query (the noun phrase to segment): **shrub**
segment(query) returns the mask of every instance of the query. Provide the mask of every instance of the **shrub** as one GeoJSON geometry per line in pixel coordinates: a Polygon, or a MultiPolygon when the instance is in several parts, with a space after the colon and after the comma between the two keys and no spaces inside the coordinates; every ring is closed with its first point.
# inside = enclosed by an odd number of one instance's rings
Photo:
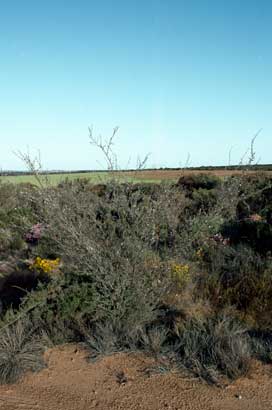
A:
{"type": "Polygon", "coordinates": [[[272,180],[271,176],[264,175],[260,173],[250,177],[244,177],[241,186],[241,199],[237,206],[237,214],[238,220],[242,219],[247,218],[252,214],[256,213],[260,213],[265,219],[269,220],[269,216],[271,212],[272,188],[272,180]]]}
{"type": "Polygon", "coordinates": [[[212,189],[208,190],[208,189],[199,188],[199,189],[192,192],[191,199],[191,203],[188,207],[190,213],[192,214],[196,213],[201,210],[202,211],[207,212],[211,210],[215,205],[217,201],[217,197],[218,195],[216,190],[212,189]]]}
{"type": "Polygon", "coordinates": [[[19,311],[27,312],[33,326],[46,335],[53,345],[69,342],[76,342],[81,341],[80,333],[77,329],[77,322],[87,323],[98,320],[100,311],[98,305],[94,287],[89,281],[82,278],[65,278],[58,276],[46,284],[39,284],[36,290],[28,293],[25,297],[19,311]]]}
{"type": "MultiPolygon", "coordinates": [[[[36,334],[41,333],[53,344],[68,342],[84,342],[89,346],[92,358],[113,352],[140,349],[164,357],[210,382],[216,382],[222,376],[233,379],[247,372],[251,352],[255,357],[269,361],[271,356],[272,265],[271,256],[271,181],[261,177],[233,176],[220,179],[211,175],[183,175],[176,184],[131,184],[115,181],[93,185],[88,179],[66,180],[56,187],[44,184],[40,166],[27,155],[21,155],[36,177],[39,187],[0,184],[0,271],[3,275],[0,281],[0,293],[2,305],[0,340],[0,375],[4,381],[14,380],[25,369],[34,369],[39,350],[36,334]],[[252,326],[248,333],[241,323],[252,326]],[[17,320],[23,317],[29,318],[27,323],[17,320]],[[34,342],[33,355],[28,354],[34,342]]],[[[116,158],[112,150],[112,140],[116,131],[107,143],[90,135],[90,142],[100,148],[105,156],[110,171],[115,170],[116,158]]],[[[251,146],[251,162],[254,157],[251,146]]]]}
{"type": "Polygon", "coordinates": [[[47,278],[43,275],[39,275],[37,272],[31,271],[24,266],[25,265],[21,266],[15,263],[8,268],[9,272],[3,275],[0,279],[0,293],[2,313],[4,313],[7,309],[11,308],[18,309],[22,301],[25,297],[28,292],[37,288],[40,281],[46,282],[47,278]]]}
{"type": "Polygon", "coordinates": [[[195,260],[196,252],[201,248],[209,249],[211,242],[210,238],[217,234],[220,230],[224,219],[219,213],[209,212],[207,213],[199,211],[196,215],[188,215],[185,219],[181,220],[178,227],[179,239],[178,238],[179,253],[184,259],[195,260]]]}
{"type": "Polygon", "coordinates": [[[122,322],[133,327],[133,322],[140,323],[150,320],[153,310],[167,290],[171,282],[162,265],[147,266],[146,257],[148,253],[155,252],[163,257],[167,252],[171,252],[174,245],[174,235],[178,221],[178,213],[176,209],[182,207],[184,196],[178,193],[174,202],[172,187],[165,186],[159,187],[157,195],[153,198],[144,194],[139,188],[135,191],[132,184],[123,184],[109,183],[103,199],[91,191],[78,191],[76,184],[65,186],[57,190],[48,189],[36,197],[39,210],[37,217],[46,227],[43,238],[41,238],[39,246],[50,237],[50,247],[56,252],[63,262],[63,270],[65,277],[83,277],[93,285],[97,296],[97,304],[104,313],[104,319],[113,320],[122,318],[122,322]]]}
{"type": "Polygon", "coordinates": [[[190,267],[188,264],[184,264],[172,263],[171,266],[171,274],[175,283],[177,287],[178,288],[183,289],[189,281],[191,276],[190,273],[190,267]]]}
{"type": "Polygon", "coordinates": [[[228,306],[234,306],[251,325],[262,327],[271,326],[272,274],[272,265],[269,258],[263,258],[249,247],[244,245],[240,245],[236,247],[226,246],[219,244],[208,249],[202,259],[202,268],[207,269],[206,274],[203,273],[198,276],[196,289],[199,294],[209,299],[213,306],[219,309],[228,306]]]}
{"type": "Polygon", "coordinates": [[[33,244],[37,244],[38,242],[41,238],[43,227],[41,223],[36,223],[38,224],[33,225],[29,231],[25,234],[25,241],[28,243],[33,244]]]}
{"type": "Polygon", "coordinates": [[[209,190],[219,187],[221,182],[219,178],[211,174],[200,174],[194,175],[196,174],[193,174],[189,175],[185,175],[180,177],[177,184],[180,188],[181,187],[189,192],[200,189],[209,190]]]}
{"type": "Polygon", "coordinates": [[[237,245],[235,244],[243,243],[248,245],[254,249],[259,253],[264,255],[271,250],[272,238],[272,226],[265,221],[260,218],[257,218],[257,215],[253,215],[252,217],[245,220],[238,220],[230,221],[224,224],[221,229],[222,234],[229,237],[232,244],[237,245]]]}

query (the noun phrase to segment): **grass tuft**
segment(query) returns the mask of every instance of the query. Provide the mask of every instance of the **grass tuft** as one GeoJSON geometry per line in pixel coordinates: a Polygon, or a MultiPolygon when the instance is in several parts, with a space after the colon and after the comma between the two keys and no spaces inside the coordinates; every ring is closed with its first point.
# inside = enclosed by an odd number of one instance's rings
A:
{"type": "Polygon", "coordinates": [[[31,371],[35,372],[40,370],[45,367],[42,355],[44,349],[40,340],[34,335],[29,323],[26,321],[19,321],[11,326],[1,330],[0,335],[0,384],[15,383],[21,376],[21,375],[27,371],[31,371]]]}
{"type": "Polygon", "coordinates": [[[235,379],[246,374],[249,368],[251,351],[248,337],[244,328],[232,319],[225,317],[220,318],[211,318],[204,321],[190,320],[185,326],[179,337],[176,347],[177,352],[184,367],[203,379],[211,383],[217,383],[220,374],[226,376],[230,379],[235,379]]]}

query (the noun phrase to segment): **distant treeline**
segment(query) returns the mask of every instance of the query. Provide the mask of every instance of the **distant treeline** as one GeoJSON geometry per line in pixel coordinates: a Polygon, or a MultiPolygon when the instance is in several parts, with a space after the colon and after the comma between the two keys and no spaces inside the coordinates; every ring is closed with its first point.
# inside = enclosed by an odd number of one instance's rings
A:
{"type": "MultiPolygon", "coordinates": [[[[228,170],[244,170],[249,169],[255,171],[272,171],[272,164],[259,164],[255,165],[239,165],[217,166],[209,166],[191,167],[187,167],[186,170],[199,171],[228,170]]],[[[54,170],[52,171],[47,171],[41,172],[39,173],[45,175],[52,174],[66,174],[91,173],[95,173],[108,172],[108,170],[54,170]]],[[[5,170],[0,171],[0,176],[15,176],[32,175],[32,173],[28,171],[19,171],[5,170]]],[[[159,168],[145,168],[144,171],[157,171],[155,170],[164,171],[169,171],[174,170],[176,171],[185,169],[180,167],[161,167],[159,168]]],[[[115,172],[131,172],[136,170],[134,169],[126,169],[124,170],[119,170],[115,172]]]]}

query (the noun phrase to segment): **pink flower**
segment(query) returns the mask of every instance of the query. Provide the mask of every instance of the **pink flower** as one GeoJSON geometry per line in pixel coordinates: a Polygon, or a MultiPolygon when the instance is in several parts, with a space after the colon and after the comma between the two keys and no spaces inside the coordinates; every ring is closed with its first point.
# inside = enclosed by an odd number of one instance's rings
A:
{"type": "Polygon", "coordinates": [[[25,235],[25,240],[27,243],[36,244],[39,240],[41,237],[43,226],[41,223],[36,223],[38,224],[33,225],[29,231],[25,235]]]}
{"type": "Polygon", "coordinates": [[[221,244],[225,246],[229,245],[230,243],[230,239],[228,238],[224,238],[221,233],[218,233],[214,235],[213,234],[212,238],[216,243],[221,244]]]}
{"type": "Polygon", "coordinates": [[[258,222],[263,220],[262,216],[256,213],[257,214],[253,214],[249,216],[249,220],[254,222],[258,222]]]}

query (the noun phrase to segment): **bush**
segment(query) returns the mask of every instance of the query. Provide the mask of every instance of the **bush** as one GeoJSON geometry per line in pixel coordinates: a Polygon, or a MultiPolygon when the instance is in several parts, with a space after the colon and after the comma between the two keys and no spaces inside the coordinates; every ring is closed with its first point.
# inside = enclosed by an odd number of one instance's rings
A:
{"type": "Polygon", "coordinates": [[[240,245],[236,247],[226,246],[219,244],[210,247],[202,259],[203,267],[208,271],[198,277],[197,292],[210,300],[213,305],[217,309],[223,308],[227,306],[232,306],[239,310],[243,317],[248,320],[250,324],[262,327],[271,326],[271,322],[272,274],[272,266],[271,261],[267,258],[263,258],[249,247],[244,245],[240,245]]]}
{"type": "Polygon", "coordinates": [[[256,220],[252,219],[241,220],[235,221],[230,221],[226,223],[222,226],[221,231],[223,235],[229,237],[232,244],[236,245],[240,243],[246,244],[253,248],[254,250],[263,255],[266,255],[267,252],[271,251],[272,237],[272,226],[263,220],[256,220]]]}
{"type": "MultiPolygon", "coordinates": [[[[52,345],[56,345],[69,342],[76,342],[81,341],[80,333],[77,329],[79,322],[89,323],[98,319],[100,311],[98,307],[93,285],[85,279],[56,277],[47,284],[40,283],[38,287],[33,291],[28,293],[23,300],[19,312],[26,313],[33,326],[46,336],[52,345]]],[[[10,320],[8,311],[5,318],[6,323],[10,320]]]]}
{"type": "Polygon", "coordinates": [[[217,177],[211,174],[192,174],[190,175],[185,175],[180,177],[177,184],[178,186],[183,188],[184,189],[188,192],[192,192],[192,191],[200,189],[209,190],[214,189],[220,186],[221,180],[217,177]]]}
{"type": "Polygon", "coordinates": [[[272,177],[260,173],[250,177],[244,177],[242,181],[241,188],[241,199],[238,204],[237,209],[237,214],[238,220],[243,220],[241,219],[248,218],[252,214],[260,214],[265,219],[269,221],[269,219],[272,210],[271,206],[272,194],[272,177]]]}
{"type": "Polygon", "coordinates": [[[192,201],[188,208],[189,208],[189,212],[192,214],[196,213],[201,210],[202,211],[207,212],[211,210],[215,205],[217,200],[218,195],[216,190],[212,189],[208,190],[208,189],[199,188],[199,189],[192,192],[191,199],[192,201]]]}
{"type": "Polygon", "coordinates": [[[114,320],[121,317],[132,324],[148,320],[152,315],[152,311],[169,287],[171,280],[165,273],[163,265],[148,266],[146,263],[147,255],[153,252],[162,256],[173,251],[178,215],[177,209],[183,206],[183,194],[177,194],[176,202],[172,200],[175,194],[170,187],[161,187],[157,196],[153,198],[143,194],[140,189],[134,190],[133,185],[112,183],[107,186],[107,190],[103,198],[89,191],[78,191],[76,184],[69,185],[57,190],[42,191],[40,197],[36,196],[39,207],[38,219],[47,227],[40,241],[39,248],[50,237],[49,245],[63,262],[63,270],[65,277],[83,277],[93,285],[97,296],[97,305],[104,313],[104,319],[114,320]]]}
{"type": "Polygon", "coordinates": [[[8,308],[18,309],[22,301],[25,297],[27,293],[37,288],[40,281],[41,282],[46,282],[48,278],[44,275],[36,273],[38,272],[31,271],[24,266],[16,264],[9,267],[9,272],[3,275],[0,279],[0,291],[1,309],[3,314],[8,308]]]}

